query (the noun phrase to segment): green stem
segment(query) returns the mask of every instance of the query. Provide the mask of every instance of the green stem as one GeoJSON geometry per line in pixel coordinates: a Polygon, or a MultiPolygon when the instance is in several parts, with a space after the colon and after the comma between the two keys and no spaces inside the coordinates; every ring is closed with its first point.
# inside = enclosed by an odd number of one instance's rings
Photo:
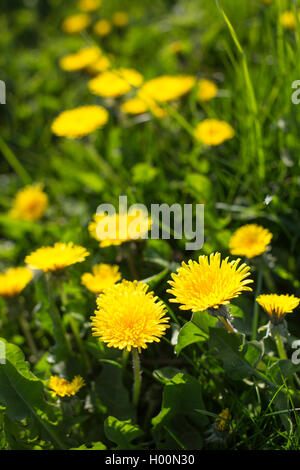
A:
{"type": "Polygon", "coordinates": [[[279,332],[280,331],[276,331],[276,332],[274,337],[277,349],[279,356],[280,359],[285,360],[287,359],[287,355],[286,354],[281,336],[279,332]]]}
{"type": "Polygon", "coordinates": [[[31,182],[31,178],[27,172],[18,159],[3,139],[4,138],[0,137],[0,150],[6,160],[20,178],[24,184],[28,184],[31,182]]]}
{"type": "Polygon", "coordinates": [[[124,349],[122,355],[122,364],[123,370],[126,370],[128,360],[129,356],[129,351],[126,349],[124,349]]]}
{"type": "Polygon", "coordinates": [[[135,407],[137,407],[139,402],[140,393],[141,387],[141,371],[139,355],[138,351],[135,347],[132,351],[133,369],[134,376],[133,393],[133,403],[135,407]]]}
{"type": "Polygon", "coordinates": [[[255,296],[254,306],[253,311],[252,330],[252,334],[251,338],[253,341],[256,340],[258,326],[259,314],[259,307],[257,301],[256,303],[256,298],[260,295],[262,284],[263,271],[262,267],[259,267],[258,271],[257,282],[257,286],[255,296]]]}
{"type": "Polygon", "coordinates": [[[92,371],[90,361],[88,356],[85,350],[83,342],[81,337],[80,334],[78,323],[75,318],[74,318],[69,313],[68,317],[71,328],[72,331],[79,350],[82,356],[86,366],[88,374],[92,371]]]}
{"type": "Polygon", "coordinates": [[[63,360],[67,357],[71,355],[71,348],[62,322],[61,317],[54,300],[53,291],[53,287],[51,281],[51,273],[46,273],[45,277],[46,279],[47,291],[50,304],[49,314],[51,318],[53,326],[53,333],[55,341],[57,344],[57,352],[58,360],[63,360]]]}
{"type": "Polygon", "coordinates": [[[22,313],[18,315],[18,319],[20,327],[26,339],[27,343],[32,355],[36,358],[38,354],[38,350],[37,348],[33,337],[31,333],[29,325],[25,317],[22,313]]]}

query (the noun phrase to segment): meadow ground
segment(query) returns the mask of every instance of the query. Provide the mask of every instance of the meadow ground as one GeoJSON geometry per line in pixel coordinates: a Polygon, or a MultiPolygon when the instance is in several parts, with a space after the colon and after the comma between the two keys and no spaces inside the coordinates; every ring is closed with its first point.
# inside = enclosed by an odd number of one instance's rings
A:
{"type": "Polygon", "coordinates": [[[300,450],[300,364],[297,341],[300,337],[299,220],[300,17],[297,0],[71,0],[2,0],[0,8],[0,185],[0,449],[168,449],[300,450]],[[140,214],[122,213],[118,196],[127,196],[127,205],[142,204],[150,211],[153,204],[177,205],[178,215],[186,203],[192,206],[194,227],[197,220],[196,204],[204,205],[204,246],[188,247],[189,237],[162,220],[160,237],[145,237],[156,221],[141,210],[140,214]],[[102,204],[110,204],[118,211],[108,216],[96,209],[102,204]]]}

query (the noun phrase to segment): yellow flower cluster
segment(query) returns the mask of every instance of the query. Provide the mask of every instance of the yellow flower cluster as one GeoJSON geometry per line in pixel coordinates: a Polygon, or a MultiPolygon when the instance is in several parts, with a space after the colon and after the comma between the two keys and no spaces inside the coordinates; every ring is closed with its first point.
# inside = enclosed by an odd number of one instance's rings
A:
{"type": "Polygon", "coordinates": [[[73,396],[86,384],[81,376],[78,375],[73,378],[72,382],[60,377],[56,376],[51,376],[49,380],[49,388],[52,390],[51,394],[53,397],[58,396],[62,397],[69,396],[67,397],[73,396]]]}

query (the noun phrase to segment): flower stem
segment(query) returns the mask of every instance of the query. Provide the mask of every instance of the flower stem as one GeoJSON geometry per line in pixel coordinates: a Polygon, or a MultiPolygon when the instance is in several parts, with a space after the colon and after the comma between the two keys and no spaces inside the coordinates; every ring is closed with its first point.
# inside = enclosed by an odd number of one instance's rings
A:
{"type": "Polygon", "coordinates": [[[23,313],[18,314],[18,319],[20,327],[25,337],[30,350],[33,357],[36,358],[38,354],[38,352],[33,336],[32,336],[28,322],[23,313]]]}
{"type": "MultiPolygon", "coordinates": [[[[253,314],[252,327],[252,333],[251,338],[253,341],[256,340],[258,326],[259,312],[259,308],[258,304],[255,300],[254,302],[253,314]]],[[[257,286],[255,295],[255,299],[257,298],[260,294],[262,285],[262,276],[263,272],[262,267],[259,267],[258,271],[257,282],[257,286]]]]}
{"type": "Polygon", "coordinates": [[[279,358],[284,360],[288,358],[287,357],[284,347],[281,335],[280,334],[277,330],[274,336],[275,341],[277,349],[279,356],[279,358]]]}
{"type": "Polygon", "coordinates": [[[70,344],[66,335],[65,329],[62,322],[61,317],[54,300],[53,293],[53,287],[51,281],[51,273],[46,273],[45,277],[46,279],[47,291],[50,304],[49,313],[52,321],[53,327],[53,334],[57,347],[57,352],[58,360],[64,360],[68,356],[70,356],[71,352],[71,348],[70,344]]]}
{"type": "Polygon", "coordinates": [[[219,317],[219,318],[224,325],[226,329],[229,333],[234,333],[236,332],[232,326],[225,318],[221,317],[219,317]]]}
{"type": "Polygon", "coordinates": [[[141,372],[139,355],[138,351],[135,347],[132,351],[133,369],[134,376],[133,393],[133,403],[136,408],[138,405],[140,395],[141,385],[141,372]]]}
{"type": "Polygon", "coordinates": [[[122,366],[125,371],[126,369],[129,356],[129,351],[126,349],[124,349],[122,355],[122,366]]]}

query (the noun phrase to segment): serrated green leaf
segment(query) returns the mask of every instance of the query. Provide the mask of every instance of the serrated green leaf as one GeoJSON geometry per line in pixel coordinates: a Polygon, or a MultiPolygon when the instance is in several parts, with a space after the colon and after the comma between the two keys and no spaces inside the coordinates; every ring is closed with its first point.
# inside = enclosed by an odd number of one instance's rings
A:
{"type": "Polygon", "coordinates": [[[104,425],[104,429],[106,437],[117,445],[116,449],[121,450],[128,450],[136,448],[132,443],[132,441],[143,435],[143,431],[137,425],[133,425],[130,420],[121,421],[116,418],[110,415],[105,421],[104,425]]]}

